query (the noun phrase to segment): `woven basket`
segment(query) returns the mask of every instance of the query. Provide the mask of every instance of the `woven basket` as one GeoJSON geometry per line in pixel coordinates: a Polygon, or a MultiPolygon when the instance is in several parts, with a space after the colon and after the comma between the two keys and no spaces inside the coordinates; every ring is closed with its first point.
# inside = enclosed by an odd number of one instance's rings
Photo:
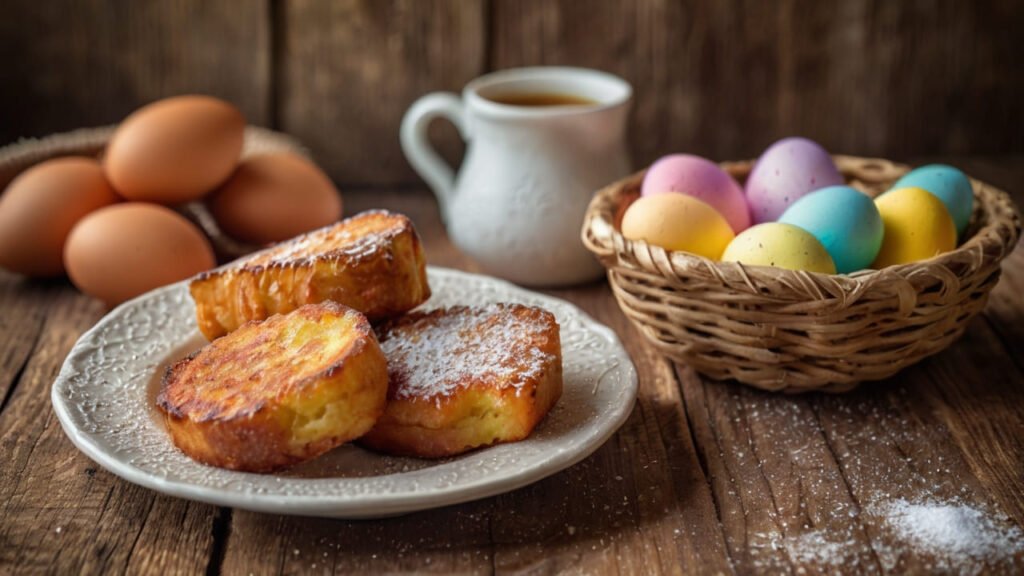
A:
{"type": "MultiPolygon", "coordinates": [[[[93,128],[84,128],[68,132],[55,134],[40,138],[27,138],[0,148],[0,192],[19,174],[31,166],[53,158],[65,156],[88,156],[95,157],[101,155],[116,126],[105,126],[93,128]]],[[[178,211],[198,225],[209,236],[220,261],[227,261],[253,251],[259,247],[236,241],[222,232],[203,203],[196,201],[175,207],[178,211]]],[[[245,128],[245,136],[242,158],[263,153],[290,152],[305,156],[309,155],[308,151],[290,136],[262,128],[250,126],[245,128]]]]}
{"type": "MultiPolygon", "coordinates": [[[[1007,193],[974,179],[975,211],[960,248],[924,261],[843,275],[830,275],[708,260],[702,257],[625,239],[618,230],[623,211],[638,197],[643,171],[598,191],[588,208],[582,234],[584,243],[608,269],[609,282],[623,311],[660,352],[714,379],[733,379],[764,390],[791,392],[818,390],[843,393],[863,381],[880,380],[947,347],[962,334],[969,320],[983,308],[1000,275],[1000,261],[1015,248],[1020,231],[1020,218],[1007,193]]],[[[884,160],[836,155],[835,162],[850,185],[875,197],[910,168],[884,160]]],[[[743,183],[754,162],[723,163],[721,167],[743,183]]]]}

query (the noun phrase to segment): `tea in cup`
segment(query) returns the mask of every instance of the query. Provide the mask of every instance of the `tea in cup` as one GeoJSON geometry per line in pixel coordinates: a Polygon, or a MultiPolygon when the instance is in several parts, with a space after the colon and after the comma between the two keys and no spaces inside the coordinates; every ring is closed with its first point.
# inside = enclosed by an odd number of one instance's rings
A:
{"type": "Polygon", "coordinates": [[[404,117],[401,132],[402,147],[409,161],[436,194],[451,241],[489,273],[523,285],[540,286],[570,285],[596,279],[604,270],[582,244],[579,229],[593,192],[631,172],[624,138],[633,89],[624,80],[602,71],[565,67],[535,67],[499,71],[470,81],[460,97],[452,93],[431,93],[417,100],[404,117]],[[428,123],[438,117],[448,118],[458,129],[467,144],[466,155],[458,174],[439,157],[427,140],[428,123]]]}

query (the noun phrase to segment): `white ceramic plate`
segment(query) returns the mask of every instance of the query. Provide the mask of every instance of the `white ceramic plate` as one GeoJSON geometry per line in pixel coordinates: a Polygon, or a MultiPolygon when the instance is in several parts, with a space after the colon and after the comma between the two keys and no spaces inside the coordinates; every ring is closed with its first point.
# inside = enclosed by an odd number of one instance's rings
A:
{"type": "Polygon", "coordinates": [[[561,326],[565,387],[561,400],[530,437],[522,442],[495,446],[445,460],[425,460],[381,456],[349,444],[279,475],[263,475],[230,471],[198,464],[177,450],[166,434],[153,402],[165,366],[206,343],[194,324],[194,307],[184,282],[162,288],[119,306],[83,335],[70,352],[52,388],[53,407],[68,437],[82,451],[106,469],[127,480],[165,494],[219,505],[273,513],[350,518],[387,516],[468,501],[513,490],[571,466],[594,452],[623,424],[634,406],[638,380],[632,363],[613,332],[563,300],[528,291],[494,278],[432,267],[427,271],[434,296],[424,307],[499,302],[520,302],[543,307],[554,313],[561,326]]]}

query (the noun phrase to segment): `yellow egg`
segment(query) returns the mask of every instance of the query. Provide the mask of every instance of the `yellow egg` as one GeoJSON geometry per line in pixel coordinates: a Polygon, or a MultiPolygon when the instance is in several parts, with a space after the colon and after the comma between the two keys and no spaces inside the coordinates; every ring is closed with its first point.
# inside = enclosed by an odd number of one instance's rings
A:
{"type": "Polygon", "coordinates": [[[622,235],[631,240],[642,240],[669,250],[687,251],[716,261],[734,236],[733,230],[723,216],[708,204],[691,196],[680,194],[660,194],[638,198],[625,212],[621,226],[622,235]]]}
{"type": "Polygon", "coordinates": [[[835,264],[824,246],[810,233],[803,229],[793,225],[775,222],[769,222],[749,228],[736,237],[727,247],[722,257],[723,261],[739,262],[746,265],[769,266],[786,269],[832,274],[836,273],[835,264]]]}
{"type": "Polygon", "coordinates": [[[872,267],[878,269],[893,265],[922,260],[954,249],[956,245],[957,231],[953,220],[943,202],[932,194],[921,188],[909,187],[892,190],[877,198],[875,202],[884,224],[884,235],[882,245],[872,267]]]}

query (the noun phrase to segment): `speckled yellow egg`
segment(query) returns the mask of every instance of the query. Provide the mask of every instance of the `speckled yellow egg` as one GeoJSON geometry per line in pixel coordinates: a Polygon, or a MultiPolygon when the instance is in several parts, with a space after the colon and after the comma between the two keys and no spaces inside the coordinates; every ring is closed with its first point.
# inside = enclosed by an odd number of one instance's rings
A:
{"type": "Polygon", "coordinates": [[[889,191],[877,198],[875,202],[884,225],[883,245],[871,267],[878,269],[893,265],[923,260],[954,249],[956,245],[957,231],[953,220],[944,203],[936,196],[921,188],[909,187],[889,191]]]}
{"type": "Polygon", "coordinates": [[[621,226],[622,235],[631,240],[642,240],[669,250],[685,251],[716,260],[735,235],[724,217],[708,204],[691,196],[680,194],[660,194],[638,198],[625,212],[621,226]]]}
{"type": "Polygon", "coordinates": [[[836,274],[836,269],[833,260],[826,249],[816,237],[806,230],[790,224],[773,222],[755,225],[741,233],[728,245],[722,257],[723,261],[738,262],[745,265],[768,266],[792,270],[799,270],[829,274],[836,274]]]}

